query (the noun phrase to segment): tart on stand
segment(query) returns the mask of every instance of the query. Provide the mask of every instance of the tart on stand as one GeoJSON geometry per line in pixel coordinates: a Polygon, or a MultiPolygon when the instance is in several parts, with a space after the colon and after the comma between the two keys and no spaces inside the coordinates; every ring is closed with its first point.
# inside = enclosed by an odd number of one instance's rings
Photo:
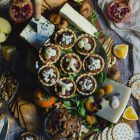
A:
{"type": "Polygon", "coordinates": [[[22,134],[21,135],[19,140],[39,140],[37,136],[34,134],[30,132],[26,132],[22,134]]]}
{"type": "Polygon", "coordinates": [[[96,43],[95,39],[91,36],[87,34],[83,34],[79,36],[76,42],[76,43],[75,47],[76,45],[76,50],[79,54],[84,55],[88,55],[94,52],[94,51],[96,47],[96,43]]]}
{"type": "Polygon", "coordinates": [[[76,35],[75,34],[71,29],[63,28],[64,29],[60,29],[57,33],[56,31],[55,38],[55,44],[59,45],[61,49],[67,50],[73,47],[76,41],[76,35]]]}
{"type": "Polygon", "coordinates": [[[77,78],[76,82],[77,86],[77,91],[81,94],[85,96],[86,96],[90,95],[94,93],[97,87],[97,83],[95,79],[92,75],[88,74],[82,74],[77,78]]]}
{"type": "Polygon", "coordinates": [[[75,94],[76,90],[76,86],[74,81],[69,78],[65,77],[63,78],[61,78],[57,83],[55,86],[55,90],[57,95],[61,98],[65,98],[64,99],[70,98],[75,94]]]}
{"type": "Polygon", "coordinates": [[[54,66],[50,66],[47,65],[43,66],[39,69],[38,73],[38,77],[39,81],[43,84],[41,85],[48,86],[52,86],[56,84],[59,79],[59,73],[58,69],[54,66]]]}
{"type": "Polygon", "coordinates": [[[44,45],[41,49],[40,47],[39,53],[39,57],[41,62],[47,64],[49,64],[56,63],[60,56],[60,50],[58,46],[54,44],[44,44],[44,45]]]}
{"type": "Polygon", "coordinates": [[[77,73],[81,70],[82,66],[82,63],[79,56],[73,53],[68,53],[70,54],[65,54],[67,55],[63,56],[60,62],[60,66],[63,72],[67,73],[68,74],[72,74],[77,73]]]}
{"type": "Polygon", "coordinates": [[[83,63],[83,67],[85,71],[94,75],[98,74],[102,71],[103,71],[105,63],[103,58],[99,55],[95,54],[91,54],[93,55],[90,55],[85,58],[83,63]]]}

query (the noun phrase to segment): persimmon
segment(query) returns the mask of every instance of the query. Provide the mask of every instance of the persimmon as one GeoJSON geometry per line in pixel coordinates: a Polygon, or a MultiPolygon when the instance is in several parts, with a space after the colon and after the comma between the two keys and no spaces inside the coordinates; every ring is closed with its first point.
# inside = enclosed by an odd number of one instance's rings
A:
{"type": "Polygon", "coordinates": [[[46,108],[50,107],[56,102],[56,98],[53,96],[48,96],[43,92],[40,90],[36,90],[35,92],[34,99],[36,104],[41,107],[46,108]]]}

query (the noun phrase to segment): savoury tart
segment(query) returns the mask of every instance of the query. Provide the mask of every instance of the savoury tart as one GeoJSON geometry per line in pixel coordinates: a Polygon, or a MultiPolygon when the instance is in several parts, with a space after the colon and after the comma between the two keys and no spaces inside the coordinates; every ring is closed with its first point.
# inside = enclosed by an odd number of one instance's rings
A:
{"type": "Polygon", "coordinates": [[[76,35],[75,34],[71,29],[63,28],[64,29],[60,29],[60,30],[56,32],[55,37],[55,43],[60,46],[60,48],[65,50],[69,49],[73,47],[76,41],[76,35]]]}
{"type": "Polygon", "coordinates": [[[70,98],[74,95],[72,94],[75,94],[76,88],[75,82],[69,78],[65,77],[63,78],[61,78],[57,83],[55,86],[55,90],[58,96],[65,99],[70,98]]]}
{"type": "Polygon", "coordinates": [[[38,74],[38,78],[41,83],[45,86],[52,86],[56,84],[59,79],[59,73],[58,69],[54,66],[50,65],[52,66],[48,65],[44,65],[46,66],[43,66],[39,69],[38,74]]]}
{"type": "Polygon", "coordinates": [[[19,140],[39,140],[37,136],[34,134],[30,132],[26,132],[22,134],[21,135],[19,140]]]}
{"type": "Polygon", "coordinates": [[[76,82],[77,86],[77,91],[81,94],[85,96],[86,96],[90,95],[94,93],[97,87],[97,83],[95,79],[92,75],[88,74],[82,74],[77,78],[76,82]]]}
{"type": "Polygon", "coordinates": [[[50,44],[44,44],[42,48],[40,48],[39,53],[39,57],[42,63],[51,64],[57,62],[60,56],[60,51],[59,46],[58,46],[54,44],[48,43],[50,44]]]}
{"type": "Polygon", "coordinates": [[[63,72],[67,73],[68,74],[72,74],[77,73],[81,70],[82,66],[82,63],[79,56],[73,53],[68,53],[70,54],[65,54],[67,55],[63,56],[60,62],[60,66],[63,72]]]}
{"type": "Polygon", "coordinates": [[[94,38],[90,35],[86,34],[83,34],[79,36],[77,40],[75,45],[76,47],[77,52],[81,54],[82,55],[88,55],[94,52],[94,51],[96,47],[96,42],[94,38]]]}
{"type": "Polygon", "coordinates": [[[84,59],[83,63],[83,67],[85,71],[94,75],[98,74],[102,71],[103,71],[105,63],[104,64],[104,59],[100,56],[96,54],[93,54],[88,56],[84,59]]]}

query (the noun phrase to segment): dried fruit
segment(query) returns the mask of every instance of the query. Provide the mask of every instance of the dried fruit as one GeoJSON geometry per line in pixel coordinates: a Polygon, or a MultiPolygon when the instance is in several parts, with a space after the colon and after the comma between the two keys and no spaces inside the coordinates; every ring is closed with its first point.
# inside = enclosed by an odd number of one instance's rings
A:
{"type": "Polygon", "coordinates": [[[118,58],[125,59],[128,53],[128,50],[129,46],[125,44],[118,44],[120,45],[116,45],[113,49],[113,51],[114,55],[118,57],[118,58]]]}
{"type": "Polygon", "coordinates": [[[120,79],[120,75],[121,75],[120,71],[116,66],[112,66],[114,67],[109,68],[107,72],[107,77],[113,80],[119,81],[118,80],[120,79]]]}
{"type": "Polygon", "coordinates": [[[114,0],[113,2],[109,4],[107,11],[108,15],[110,19],[117,23],[120,23],[125,22],[129,20],[131,14],[131,10],[130,6],[126,3],[122,2],[119,0],[114,0]]]}
{"type": "Polygon", "coordinates": [[[104,89],[100,88],[97,92],[98,93],[96,93],[98,97],[100,97],[104,96],[105,92],[104,89]]]}
{"type": "Polygon", "coordinates": [[[22,23],[26,21],[32,17],[33,13],[33,5],[31,1],[32,0],[13,0],[13,1],[10,6],[9,11],[10,16],[13,21],[17,23],[22,23]]]}
{"type": "Polygon", "coordinates": [[[89,97],[86,102],[86,109],[91,112],[95,111],[97,109],[95,105],[94,104],[94,98],[93,97],[89,97]]]}
{"type": "Polygon", "coordinates": [[[58,29],[67,28],[69,24],[66,20],[62,19],[61,19],[59,24],[57,26],[58,29]]]}
{"type": "Polygon", "coordinates": [[[109,95],[110,94],[113,92],[113,88],[112,85],[108,84],[109,85],[105,85],[103,88],[105,92],[105,94],[109,95]]]}
{"type": "Polygon", "coordinates": [[[61,18],[59,14],[53,14],[51,15],[50,16],[50,21],[54,24],[56,25],[60,23],[60,20],[61,18]]]}
{"type": "Polygon", "coordinates": [[[92,12],[92,7],[90,3],[86,1],[84,2],[83,2],[81,6],[80,13],[81,15],[87,18],[91,16],[92,12]]]}
{"type": "Polygon", "coordinates": [[[96,123],[96,119],[95,116],[91,115],[86,115],[86,121],[91,125],[92,125],[96,123]]]}
{"type": "Polygon", "coordinates": [[[131,120],[134,121],[138,120],[138,116],[136,112],[132,106],[128,106],[130,107],[127,107],[123,114],[123,118],[127,120],[131,120]]]}

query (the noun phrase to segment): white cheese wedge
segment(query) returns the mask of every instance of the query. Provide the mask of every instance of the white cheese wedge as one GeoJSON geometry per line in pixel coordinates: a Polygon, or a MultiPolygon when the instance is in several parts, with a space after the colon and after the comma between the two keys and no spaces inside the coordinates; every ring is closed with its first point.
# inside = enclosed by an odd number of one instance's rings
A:
{"type": "Polygon", "coordinates": [[[84,32],[89,34],[94,37],[94,35],[97,31],[97,29],[85,18],[76,11],[67,3],[61,8],[60,13],[60,15],[64,18],[70,23],[78,28],[79,30],[84,31],[84,32]]]}
{"type": "Polygon", "coordinates": [[[97,115],[113,123],[117,123],[119,120],[127,105],[131,94],[131,90],[128,86],[127,88],[126,86],[116,82],[112,80],[106,78],[105,83],[104,81],[103,86],[109,84],[111,84],[113,87],[115,93],[120,93],[120,96],[118,98],[120,103],[118,108],[114,109],[110,106],[108,101],[104,99],[102,103],[102,109],[97,112],[97,115]]]}

